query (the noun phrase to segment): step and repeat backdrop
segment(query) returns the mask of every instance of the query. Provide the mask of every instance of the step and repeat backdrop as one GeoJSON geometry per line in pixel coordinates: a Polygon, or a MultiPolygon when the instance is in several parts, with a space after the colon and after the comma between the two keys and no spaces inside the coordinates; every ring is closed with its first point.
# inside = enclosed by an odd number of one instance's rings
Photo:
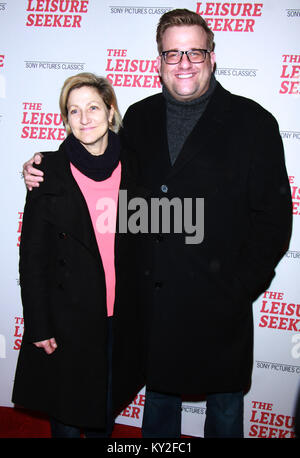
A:
{"type": "MultiPolygon", "coordinates": [[[[285,148],[286,160],[293,200],[293,233],[289,249],[277,268],[277,274],[269,288],[253,305],[255,333],[253,376],[252,386],[245,398],[245,437],[293,438],[293,425],[300,378],[300,0],[285,0],[197,2],[193,0],[100,0],[0,0],[0,139],[1,157],[0,180],[1,194],[0,319],[0,406],[12,406],[11,393],[15,368],[23,332],[23,322],[18,275],[18,255],[24,203],[26,192],[21,173],[23,163],[36,152],[42,150],[55,150],[66,136],[59,111],[58,98],[62,84],[67,77],[83,71],[90,71],[109,78],[116,91],[122,115],[131,103],[162,90],[156,70],[156,56],[155,30],[160,16],[171,9],[185,7],[204,16],[215,35],[217,62],[216,77],[223,86],[232,92],[254,99],[267,109],[277,118],[285,148]]],[[[203,436],[206,407],[205,400],[199,402],[183,401],[182,433],[194,436],[203,436]]],[[[144,388],[118,418],[116,422],[137,426],[141,425],[145,395],[144,388]]],[[[182,365],[189,378],[192,368],[182,365]]]]}

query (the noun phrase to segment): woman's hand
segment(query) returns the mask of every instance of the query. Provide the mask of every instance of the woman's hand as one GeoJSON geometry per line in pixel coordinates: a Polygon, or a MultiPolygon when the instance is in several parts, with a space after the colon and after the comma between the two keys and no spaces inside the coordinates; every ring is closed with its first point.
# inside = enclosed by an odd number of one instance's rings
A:
{"type": "Polygon", "coordinates": [[[41,153],[36,153],[31,159],[24,163],[23,168],[23,174],[26,186],[31,191],[33,187],[39,187],[39,182],[43,182],[43,172],[37,169],[32,166],[34,164],[40,164],[42,160],[43,156],[41,153]]]}
{"type": "Polygon", "coordinates": [[[51,338],[49,339],[37,342],[34,343],[35,346],[39,348],[43,348],[46,353],[48,354],[52,354],[55,350],[57,347],[56,341],[55,338],[51,338]]]}

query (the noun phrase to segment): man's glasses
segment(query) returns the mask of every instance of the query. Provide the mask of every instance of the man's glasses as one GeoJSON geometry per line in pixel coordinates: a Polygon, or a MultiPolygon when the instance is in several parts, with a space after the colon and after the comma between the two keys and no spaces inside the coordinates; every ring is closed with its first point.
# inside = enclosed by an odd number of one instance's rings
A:
{"type": "Polygon", "coordinates": [[[163,57],[166,64],[174,65],[179,63],[182,59],[182,58],[185,53],[187,57],[191,63],[201,63],[205,61],[206,56],[209,52],[208,50],[202,49],[194,49],[186,51],[173,50],[163,51],[161,54],[163,57]]]}

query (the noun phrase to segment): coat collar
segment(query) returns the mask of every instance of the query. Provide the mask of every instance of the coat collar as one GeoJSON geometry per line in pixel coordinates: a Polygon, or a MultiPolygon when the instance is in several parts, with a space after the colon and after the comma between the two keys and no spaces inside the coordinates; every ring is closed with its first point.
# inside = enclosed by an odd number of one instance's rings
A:
{"type": "Polygon", "coordinates": [[[166,108],[166,103],[162,94],[158,94],[153,100],[154,104],[152,107],[155,113],[155,121],[152,126],[153,134],[151,149],[153,151],[152,155],[159,166],[157,170],[157,176],[156,181],[160,182],[163,179],[167,179],[175,175],[190,161],[198,155],[205,163],[205,156],[209,155],[212,151],[222,150],[224,140],[226,136],[227,124],[228,116],[230,109],[231,94],[227,91],[217,82],[216,88],[207,106],[205,111],[187,138],[173,166],[172,167],[170,162],[167,135],[166,108]]]}
{"type": "Polygon", "coordinates": [[[230,107],[230,93],[227,91],[217,82],[216,88],[205,111],[194,127],[192,131],[186,140],[181,150],[173,167],[169,171],[167,178],[171,177],[174,175],[183,167],[196,156],[201,152],[201,157],[205,162],[205,156],[209,155],[212,150],[222,150],[222,146],[226,135],[226,121],[230,107]]]}

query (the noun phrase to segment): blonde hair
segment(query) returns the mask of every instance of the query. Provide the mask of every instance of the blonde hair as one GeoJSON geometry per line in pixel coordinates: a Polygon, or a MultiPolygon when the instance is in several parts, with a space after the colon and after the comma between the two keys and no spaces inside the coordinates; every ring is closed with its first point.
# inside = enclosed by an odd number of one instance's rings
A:
{"type": "Polygon", "coordinates": [[[214,48],[214,34],[208,26],[205,20],[198,14],[187,9],[174,9],[162,15],[160,19],[157,27],[156,36],[157,45],[159,54],[163,51],[162,46],[162,38],[164,33],[169,27],[176,26],[182,26],[197,25],[203,28],[206,33],[207,37],[207,50],[211,52],[214,48]]]}
{"type": "Polygon", "coordinates": [[[119,111],[115,92],[111,84],[106,78],[98,76],[92,73],[85,72],[70,77],[65,81],[61,90],[59,101],[60,111],[67,134],[69,135],[71,131],[68,121],[68,113],[67,104],[70,92],[74,89],[80,88],[86,86],[96,89],[109,110],[112,106],[114,109],[114,115],[109,127],[113,132],[117,133],[122,125],[122,119],[119,111]]]}

